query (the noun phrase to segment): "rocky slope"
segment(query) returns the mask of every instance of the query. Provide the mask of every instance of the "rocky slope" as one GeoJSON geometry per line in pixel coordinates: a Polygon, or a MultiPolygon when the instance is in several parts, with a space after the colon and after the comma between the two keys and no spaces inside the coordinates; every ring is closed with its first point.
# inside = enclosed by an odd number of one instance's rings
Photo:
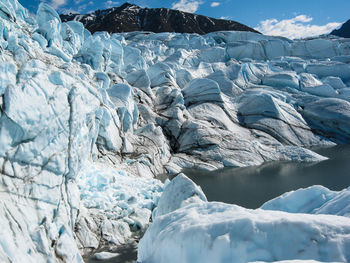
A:
{"type": "Polygon", "coordinates": [[[153,178],[158,174],[179,172],[184,168],[196,167],[213,170],[218,168],[255,165],[274,160],[321,161],[325,158],[303,147],[312,145],[333,145],[337,143],[348,143],[350,139],[350,41],[346,39],[318,39],[306,41],[295,41],[248,32],[218,32],[205,35],[169,33],[158,34],[137,32],[110,35],[106,32],[89,33],[79,21],[62,22],[58,14],[49,5],[41,4],[35,18],[30,17],[22,6],[15,0],[7,0],[0,3],[0,169],[1,176],[0,223],[0,262],[82,262],[81,255],[105,246],[111,247],[126,243],[136,231],[144,231],[163,191],[163,184],[153,178]]]}
{"type": "Polygon", "coordinates": [[[331,32],[331,35],[333,35],[345,38],[350,38],[350,20],[349,20],[343,24],[339,29],[336,29],[331,32]]]}
{"type": "Polygon", "coordinates": [[[106,31],[110,33],[114,33],[138,31],[146,31],[158,33],[163,32],[191,33],[204,34],[217,31],[244,31],[257,32],[257,31],[249,27],[234,21],[211,18],[205,16],[164,8],[142,8],[133,4],[126,3],[121,6],[112,8],[105,10],[98,10],[92,13],[86,14],[64,14],[60,15],[63,22],[74,20],[77,21],[82,22],[87,29],[93,33],[99,31],[106,31]]]}

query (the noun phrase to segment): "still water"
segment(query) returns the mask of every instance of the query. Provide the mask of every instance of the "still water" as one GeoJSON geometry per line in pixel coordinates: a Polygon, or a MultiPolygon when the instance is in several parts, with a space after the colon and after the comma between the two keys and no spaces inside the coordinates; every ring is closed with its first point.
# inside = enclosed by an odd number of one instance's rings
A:
{"type": "MultiPolygon", "coordinates": [[[[350,145],[327,148],[312,149],[322,155],[330,158],[329,160],[317,163],[276,162],[269,163],[259,166],[243,168],[238,168],[224,169],[210,172],[193,169],[184,171],[191,179],[201,186],[209,201],[218,201],[237,204],[249,208],[255,208],[259,207],[265,202],[288,191],[310,186],[316,184],[323,185],[333,190],[340,190],[350,186],[350,145]]],[[[112,263],[118,263],[135,262],[137,258],[137,244],[134,242],[117,249],[118,256],[109,260],[97,261],[92,255],[85,258],[86,262],[91,263],[99,262],[112,263]]]]}
{"type": "Polygon", "coordinates": [[[110,252],[116,253],[116,256],[112,258],[103,260],[99,260],[95,259],[94,255],[95,252],[109,251],[107,248],[103,248],[97,251],[95,251],[92,254],[85,257],[84,260],[87,263],[102,263],[100,262],[107,263],[132,263],[136,262],[137,258],[137,245],[136,241],[132,240],[130,243],[123,245],[119,246],[116,250],[110,252]]]}
{"type": "Polygon", "coordinates": [[[307,187],[313,185],[322,185],[332,190],[340,190],[350,186],[350,145],[342,145],[329,148],[312,149],[321,155],[326,156],[331,159],[322,162],[316,163],[280,162],[273,162],[253,167],[224,169],[210,172],[193,169],[189,169],[182,171],[196,183],[201,186],[209,201],[218,201],[235,204],[249,208],[257,208],[267,201],[289,191],[307,187]]]}

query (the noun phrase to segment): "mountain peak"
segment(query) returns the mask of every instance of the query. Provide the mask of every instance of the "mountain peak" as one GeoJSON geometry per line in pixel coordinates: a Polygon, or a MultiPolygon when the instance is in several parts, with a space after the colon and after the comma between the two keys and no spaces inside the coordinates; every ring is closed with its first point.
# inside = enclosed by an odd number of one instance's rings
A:
{"type": "Polygon", "coordinates": [[[124,9],[128,7],[135,6],[137,5],[133,4],[132,4],[128,2],[126,2],[119,7],[122,9],[124,9]]]}
{"type": "Polygon", "coordinates": [[[258,33],[256,30],[247,26],[234,21],[211,18],[201,15],[165,8],[143,8],[127,2],[118,7],[114,7],[106,10],[98,10],[89,14],[78,14],[60,15],[63,22],[73,20],[77,20],[83,23],[88,30],[93,33],[99,31],[106,31],[110,33],[116,33],[138,31],[148,31],[157,33],[164,32],[191,33],[205,34],[217,31],[248,31],[258,33]]]}
{"type": "Polygon", "coordinates": [[[350,20],[349,20],[343,24],[339,29],[336,29],[331,32],[331,35],[333,35],[346,38],[350,38],[350,20]]]}
{"type": "Polygon", "coordinates": [[[126,2],[117,8],[120,10],[124,10],[132,8],[140,9],[142,8],[137,5],[133,4],[132,4],[128,2],[126,2]]]}

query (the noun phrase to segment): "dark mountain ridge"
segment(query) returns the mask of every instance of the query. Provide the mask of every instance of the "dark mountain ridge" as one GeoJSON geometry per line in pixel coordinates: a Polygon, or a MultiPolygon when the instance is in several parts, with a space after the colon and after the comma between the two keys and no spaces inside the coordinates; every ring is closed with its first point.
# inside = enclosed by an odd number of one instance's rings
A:
{"type": "Polygon", "coordinates": [[[333,30],[331,33],[331,35],[333,35],[346,38],[350,38],[350,20],[348,20],[348,21],[344,23],[341,27],[341,28],[333,30]]]}
{"type": "Polygon", "coordinates": [[[235,21],[211,18],[201,15],[194,14],[166,8],[142,8],[134,4],[124,3],[123,5],[104,10],[98,10],[92,13],[86,14],[64,14],[60,15],[63,22],[74,20],[82,22],[87,29],[92,33],[99,31],[106,31],[110,33],[116,33],[138,31],[148,31],[157,33],[164,32],[191,33],[205,34],[217,31],[248,31],[258,33],[259,32],[247,26],[235,21]]]}

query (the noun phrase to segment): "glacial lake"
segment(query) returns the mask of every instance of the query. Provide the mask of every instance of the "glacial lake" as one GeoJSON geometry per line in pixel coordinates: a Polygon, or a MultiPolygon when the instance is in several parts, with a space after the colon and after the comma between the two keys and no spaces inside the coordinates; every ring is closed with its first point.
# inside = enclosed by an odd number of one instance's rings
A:
{"type": "MultiPolygon", "coordinates": [[[[344,145],[327,148],[312,149],[316,152],[331,159],[322,162],[316,163],[280,162],[273,162],[251,167],[223,169],[210,172],[196,169],[189,169],[182,171],[195,182],[201,186],[209,201],[218,201],[235,204],[249,208],[258,208],[265,202],[286,192],[306,187],[317,184],[325,186],[333,190],[340,190],[350,186],[350,145],[344,145]]],[[[85,258],[86,262],[91,263],[103,262],[106,263],[128,263],[135,262],[137,258],[137,244],[133,242],[115,250],[119,255],[111,259],[101,261],[94,259],[92,255],[85,258]]],[[[166,176],[161,176],[159,179],[165,180],[166,176]]]]}
{"type": "Polygon", "coordinates": [[[257,208],[267,201],[276,197],[288,191],[295,190],[313,185],[322,185],[332,190],[342,190],[350,185],[350,145],[342,145],[338,146],[325,148],[313,148],[314,151],[329,158],[328,160],[316,163],[282,162],[272,162],[257,166],[242,168],[229,168],[209,172],[196,169],[187,169],[182,171],[197,184],[201,186],[209,201],[217,201],[235,204],[248,208],[257,208]]]}

